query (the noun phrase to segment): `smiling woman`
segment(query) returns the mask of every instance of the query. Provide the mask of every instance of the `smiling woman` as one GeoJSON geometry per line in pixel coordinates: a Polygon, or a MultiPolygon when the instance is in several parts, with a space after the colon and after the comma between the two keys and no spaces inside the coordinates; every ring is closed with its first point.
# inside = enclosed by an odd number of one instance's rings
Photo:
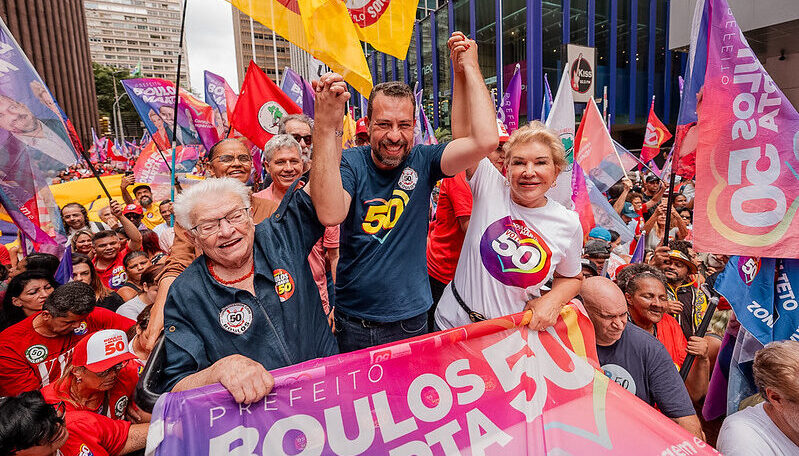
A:
{"type": "Polygon", "coordinates": [[[532,122],[514,132],[504,147],[506,177],[486,158],[474,169],[466,170],[473,196],[472,213],[453,281],[445,289],[436,311],[436,324],[443,329],[519,312],[526,308],[533,310],[532,329],[542,329],[554,323],[562,306],[576,295],[580,285],[582,232],[577,215],[545,195],[554,185],[556,177],[565,164],[564,149],[558,137],[539,122],[532,122]],[[542,296],[540,289],[552,278],[551,291],[542,296]]]}

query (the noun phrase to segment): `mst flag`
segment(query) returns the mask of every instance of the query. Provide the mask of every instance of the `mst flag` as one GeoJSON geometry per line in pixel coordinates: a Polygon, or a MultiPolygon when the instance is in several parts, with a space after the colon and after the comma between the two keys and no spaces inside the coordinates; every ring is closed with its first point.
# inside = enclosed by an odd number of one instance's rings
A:
{"type": "Polygon", "coordinates": [[[234,110],[231,122],[233,127],[249,139],[262,150],[268,140],[278,132],[280,119],[286,114],[299,114],[303,111],[279,88],[275,85],[255,63],[251,61],[247,70],[235,111],[234,110]]]}
{"type": "Polygon", "coordinates": [[[644,140],[640,156],[642,162],[648,162],[654,158],[659,154],[661,145],[671,138],[672,136],[665,125],[660,120],[654,112],[654,97],[653,97],[649,113],[644,140]]]}
{"type": "Polygon", "coordinates": [[[344,2],[337,0],[227,0],[238,9],[328,65],[332,70],[342,75],[348,83],[364,96],[368,96],[372,87],[371,74],[364,56],[355,25],[344,2]]]}
{"type": "Polygon", "coordinates": [[[799,221],[796,216],[799,205],[799,160],[797,156],[799,143],[799,113],[772,80],[748,44],[725,0],[710,0],[710,26],[707,50],[707,66],[697,128],[698,132],[695,226],[695,248],[700,251],[746,256],[780,258],[799,258],[799,221]]]}

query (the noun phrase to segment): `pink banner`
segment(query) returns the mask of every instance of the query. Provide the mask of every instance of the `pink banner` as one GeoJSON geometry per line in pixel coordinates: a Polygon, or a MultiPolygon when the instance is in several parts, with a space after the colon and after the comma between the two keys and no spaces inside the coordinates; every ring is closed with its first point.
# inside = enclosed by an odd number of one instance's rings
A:
{"type": "MultiPolygon", "coordinates": [[[[150,184],[154,198],[158,200],[170,198],[171,184],[171,177],[169,169],[171,165],[172,149],[169,148],[163,151],[163,157],[151,140],[142,150],[133,168],[134,173],[136,177],[136,181],[150,184]]],[[[192,172],[202,149],[201,145],[177,146],[176,151],[176,167],[175,171],[179,182],[183,183],[183,177],[192,172]]]]}
{"type": "Polygon", "coordinates": [[[530,314],[518,314],[355,352],[311,361],[273,371],[276,387],[264,400],[247,406],[237,404],[220,384],[184,392],[165,394],[159,399],[153,414],[147,454],[238,455],[456,455],[629,454],[711,455],[717,452],[635,397],[596,369],[596,352],[591,323],[576,305],[565,306],[556,325],[541,333],[528,330],[525,325],[530,314]]]}
{"type": "Polygon", "coordinates": [[[697,186],[695,221],[695,247],[697,251],[761,257],[799,258],[799,228],[796,215],[799,202],[799,114],[765,71],[744,37],[725,0],[710,0],[710,26],[707,49],[707,63],[703,97],[698,109],[697,186]]]}

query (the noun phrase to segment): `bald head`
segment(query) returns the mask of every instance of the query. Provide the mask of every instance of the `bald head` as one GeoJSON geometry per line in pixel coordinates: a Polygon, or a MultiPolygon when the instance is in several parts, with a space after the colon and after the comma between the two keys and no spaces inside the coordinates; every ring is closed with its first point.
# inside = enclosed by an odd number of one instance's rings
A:
{"type": "Polygon", "coordinates": [[[582,282],[580,293],[587,311],[595,329],[597,345],[604,346],[612,345],[620,338],[627,321],[627,304],[623,292],[610,279],[603,277],[589,277],[582,282]]]}

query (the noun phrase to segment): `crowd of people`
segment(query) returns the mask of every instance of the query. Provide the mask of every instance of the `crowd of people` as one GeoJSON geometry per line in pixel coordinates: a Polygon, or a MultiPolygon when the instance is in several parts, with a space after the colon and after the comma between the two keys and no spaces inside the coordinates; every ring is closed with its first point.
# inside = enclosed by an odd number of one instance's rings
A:
{"type": "Polygon", "coordinates": [[[112,200],[94,223],[79,203],[62,207],[72,261],[72,280],[60,285],[55,279],[60,259],[40,252],[14,259],[2,271],[4,290],[0,329],[0,455],[62,454],[123,454],[143,449],[150,415],[133,402],[133,390],[159,336],[163,335],[164,365],[157,392],[181,391],[220,382],[240,404],[261,401],[275,385],[270,370],[315,358],[344,353],[527,310],[532,313],[529,329],[541,330],[554,324],[566,303],[582,306],[593,324],[600,367],[608,377],[689,432],[729,454],[798,454],[799,342],[770,343],[755,356],[754,380],[760,393],[745,403],[758,404],[712,422],[702,419],[701,411],[724,333],[738,330],[734,315],[722,297],[707,335],[698,331],[712,301],[720,298],[712,286],[729,258],[692,250],[693,182],[685,181],[670,194],[658,175],[634,172],[607,191],[610,203],[635,237],[623,243],[621,234],[600,226],[584,234],[577,213],[546,196],[568,164],[560,138],[539,122],[531,122],[508,135],[497,127],[494,105],[479,70],[476,43],[457,32],[448,41],[453,68],[452,141],[436,145],[413,145],[415,96],[409,86],[395,81],[374,86],[365,120],[357,127],[360,146],[342,151],[342,113],[349,96],[341,76],[329,73],[314,82],[316,116],[284,115],[278,132],[262,151],[268,185],[253,190],[246,185],[254,168],[252,151],[237,139],[223,139],[207,152],[206,179],[187,188],[172,200],[154,201],[151,189],[131,176],[122,178],[123,204],[112,200]],[[440,191],[431,223],[430,194],[440,180],[440,191]],[[694,364],[683,380],[679,371],[689,354],[694,364]],[[645,247],[643,258],[633,258],[640,242],[645,247]],[[667,207],[672,207],[670,226],[666,226],[667,207]]]}

